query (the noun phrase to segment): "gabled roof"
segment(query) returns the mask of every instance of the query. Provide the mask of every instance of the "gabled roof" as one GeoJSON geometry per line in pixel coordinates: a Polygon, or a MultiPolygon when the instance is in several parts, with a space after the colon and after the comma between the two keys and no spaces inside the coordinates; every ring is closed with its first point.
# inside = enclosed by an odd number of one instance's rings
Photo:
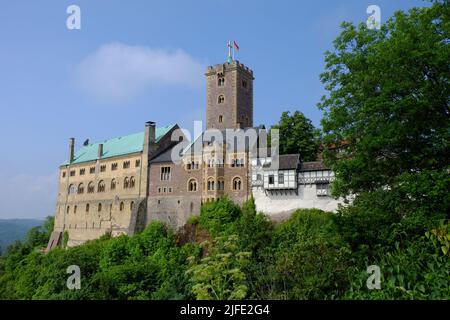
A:
{"type": "Polygon", "coordinates": [[[326,167],[323,163],[322,161],[313,161],[311,162],[303,162],[301,165],[301,171],[313,171],[324,170],[328,170],[331,168],[326,167]]]}
{"type": "MultiPolygon", "coordinates": [[[[99,144],[103,144],[103,152],[102,159],[123,155],[135,153],[143,151],[144,139],[144,132],[137,133],[115,138],[83,146],[75,152],[72,164],[83,163],[83,162],[94,161],[98,159],[98,148],[99,144]]],[[[155,128],[155,140],[157,142],[171,130],[176,125],[170,125],[163,127],[155,128]]],[[[61,165],[68,165],[68,161],[66,161],[61,165]]]]}
{"type": "MultiPolygon", "coordinates": [[[[300,162],[299,158],[299,154],[287,154],[283,155],[279,155],[278,160],[278,169],[281,170],[297,169],[299,166],[300,162]]],[[[263,165],[263,167],[270,167],[269,163],[263,165]]]]}

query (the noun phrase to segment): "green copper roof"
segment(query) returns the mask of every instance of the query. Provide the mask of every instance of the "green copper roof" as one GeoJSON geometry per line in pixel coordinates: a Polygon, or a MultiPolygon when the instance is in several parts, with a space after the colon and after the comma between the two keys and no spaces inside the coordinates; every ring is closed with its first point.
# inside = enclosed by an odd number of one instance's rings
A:
{"type": "MultiPolygon", "coordinates": [[[[103,144],[103,152],[102,159],[139,152],[142,152],[144,143],[144,132],[137,133],[111,139],[83,146],[75,152],[72,164],[82,163],[83,162],[94,161],[98,159],[98,148],[99,144],[103,144]]],[[[155,139],[156,143],[176,125],[169,125],[164,127],[155,128],[155,139]]],[[[66,161],[61,165],[68,165],[68,161],[66,161]]]]}

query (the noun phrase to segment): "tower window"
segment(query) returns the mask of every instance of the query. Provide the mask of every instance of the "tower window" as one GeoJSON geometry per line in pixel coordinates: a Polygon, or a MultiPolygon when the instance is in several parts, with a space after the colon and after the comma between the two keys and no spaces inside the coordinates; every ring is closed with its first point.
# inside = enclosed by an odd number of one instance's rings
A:
{"type": "Polygon", "coordinates": [[[170,167],[161,167],[160,178],[161,181],[165,181],[170,180],[170,167]]]}
{"type": "Polygon", "coordinates": [[[188,184],[188,191],[193,192],[197,191],[197,183],[195,179],[191,179],[188,184]]]}
{"type": "Polygon", "coordinates": [[[218,80],[218,86],[220,87],[224,86],[225,82],[225,78],[223,77],[219,77],[218,80]]]}
{"type": "Polygon", "coordinates": [[[232,180],[234,181],[232,183],[233,187],[233,190],[241,190],[242,184],[241,180],[240,178],[236,178],[232,180]]]}
{"type": "Polygon", "coordinates": [[[218,120],[220,124],[221,123],[223,122],[223,117],[224,116],[220,115],[218,120]]]}
{"type": "Polygon", "coordinates": [[[224,103],[225,98],[224,95],[219,95],[218,100],[218,104],[220,104],[224,103]]]}
{"type": "Polygon", "coordinates": [[[245,80],[242,81],[242,86],[243,88],[247,88],[247,81],[245,80]]]}

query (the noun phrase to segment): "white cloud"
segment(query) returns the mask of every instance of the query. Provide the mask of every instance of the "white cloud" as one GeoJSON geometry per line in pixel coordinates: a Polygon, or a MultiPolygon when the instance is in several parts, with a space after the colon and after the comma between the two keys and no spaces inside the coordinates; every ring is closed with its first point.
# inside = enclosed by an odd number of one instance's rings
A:
{"type": "Polygon", "coordinates": [[[201,86],[204,69],[204,65],[180,49],[172,51],[150,48],[142,46],[131,46],[120,43],[111,43],[102,46],[79,63],[76,68],[76,80],[79,87],[97,98],[108,100],[126,100],[150,88],[160,85],[175,85],[191,87],[201,86]]]}
{"type": "Polygon", "coordinates": [[[47,175],[35,176],[28,174],[21,174],[9,176],[1,176],[0,193],[0,218],[40,218],[54,214],[57,197],[57,193],[58,171],[47,175]]]}

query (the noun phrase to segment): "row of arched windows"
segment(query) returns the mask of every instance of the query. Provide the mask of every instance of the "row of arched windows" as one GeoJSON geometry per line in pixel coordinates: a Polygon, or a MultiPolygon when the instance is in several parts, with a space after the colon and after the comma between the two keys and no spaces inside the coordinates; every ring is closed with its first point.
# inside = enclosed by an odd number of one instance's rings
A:
{"type": "MultiPolygon", "coordinates": [[[[208,191],[219,190],[224,190],[225,184],[223,178],[219,178],[216,182],[213,178],[209,178],[206,183],[206,187],[208,191]]],[[[237,191],[242,189],[242,181],[240,177],[236,177],[232,180],[231,189],[237,191]]],[[[196,180],[191,178],[188,182],[188,190],[189,192],[193,192],[198,191],[198,184],[196,180]]]]}
{"type": "MultiPolygon", "coordinates": [[[[106,210],[105,209],[102,204],[103,203],[98,203],[96,207],[96,212],[102,212],[102,210],[106,210]]],[[[124,211],[125,209],[125,204],[123,201],[119,203],[119,211],[124,211]]],[[[90,212],[91,208],[89,203],[85,205],[85,212],[88,213],[90,212]]],[[[130,212],[131,211],[132,211],[134,207],[134,201],[131,201],[129,205],[130,212]]],[[[74,205],[72,211],[75,215],[77,212],[78,206],[76,205],[74,205]]],[[[67,206],[66,208],[66,212],[67,214],[71,213],[71,206],[67,206]]],[[[112,211],[112,209],[113,205],[111,203],[109,206],[109,210],[112,211]]]]}
{"type": "MultiPolygon", "coordinates": [[[[84,194],[85,188],[83,183],[80,183],[77,188],[75,185],[71,184],[68,189],[68,193],[69,195],[77,193],[78,194],[84,194]]],[[[126,189],[133,189],[135,186],[135,178],[133,177],[125,177],[123,183],[123,188],[126,189]]],[[[97,191],[98,193],[102,193],[106,191],[106,186],[105,182],[102,180],[98,182],[97,187],[97,191]]],[[[95,191],[95,186],[94,182],[89,182],[87,189],[87,194],[94,193],[95,191]]],[[[110,189],[111,191],[116,189],[117,183],[116,179],[112,179],[110,185],[110,189]]]]}

